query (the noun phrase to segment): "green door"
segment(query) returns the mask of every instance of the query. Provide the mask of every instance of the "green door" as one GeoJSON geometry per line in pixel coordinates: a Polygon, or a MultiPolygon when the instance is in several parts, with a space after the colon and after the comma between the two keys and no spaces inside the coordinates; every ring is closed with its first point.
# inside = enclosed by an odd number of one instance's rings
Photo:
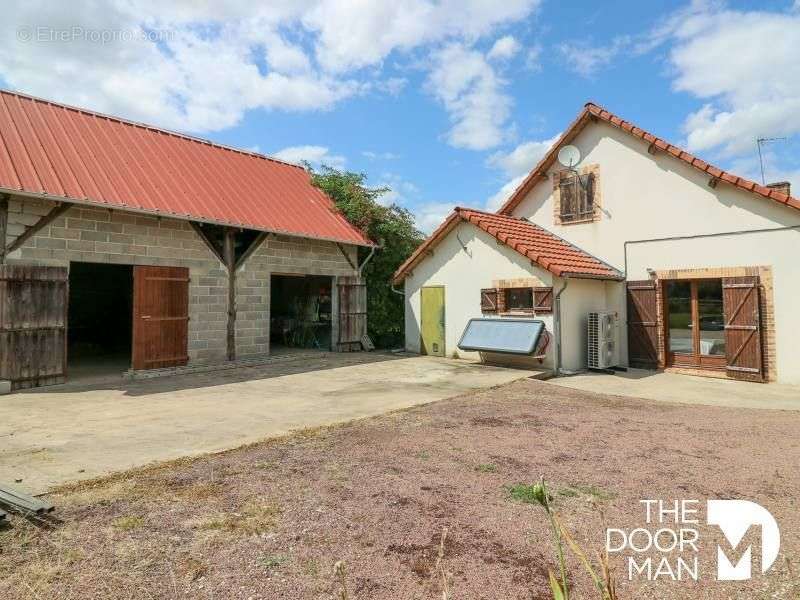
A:
{"type": "Polygon", "coordinates": [[[421,353],[445,357],[445,289],[443,286],[421,288],[421,353]]]}

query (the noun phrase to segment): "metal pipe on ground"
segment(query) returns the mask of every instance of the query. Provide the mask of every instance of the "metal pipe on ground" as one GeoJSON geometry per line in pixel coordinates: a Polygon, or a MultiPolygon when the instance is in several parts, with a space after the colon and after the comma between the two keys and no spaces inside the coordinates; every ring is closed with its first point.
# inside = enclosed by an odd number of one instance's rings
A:
{"type": "Polygon", "coordinates": [[[3,484],[0,484],[0,504],[10,509],[25,513],[34,513],[40,515],[52,512],[55,507],[50,503],[29,495],[3,484]]]}

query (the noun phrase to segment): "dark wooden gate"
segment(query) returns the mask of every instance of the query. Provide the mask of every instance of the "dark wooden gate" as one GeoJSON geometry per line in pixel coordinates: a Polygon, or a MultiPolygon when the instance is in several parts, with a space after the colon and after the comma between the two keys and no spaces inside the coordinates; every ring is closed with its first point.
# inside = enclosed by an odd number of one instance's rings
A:
{"type": "Polygon", "coordinates": [[[362,349],[361,339],[367,332],[367,291],[365,281],[357,277],[338,277],[339,299],[339,333],[338,350],[343,352],[358,351],[362,349]]]}
{"type": "Polygon", "coordinates": [[[188,361],[188,337],[189,273],[187,268],[173,267],[134,266],[133,353],[132,362],[134,370],[161,368],[185,365],[188,361]]]}
{"type": "Polygon", "coordinates": [[[759,277],[742,277],[722,278],[723,296],[723,307],[725,327],[726,357],[726,370],[730,377],[755,381],[764,381],[759,288],[759,277]]]}
{"type": "Polygon", "coordinates": [[[656,369],[659,363],[658,350],[658,326],[657,311],[658,295],[656,282],[649,280],[627,282],[627,320],[629,365],[635,368],[656,369]]]}
{"type": "Polygon", "coordinates": [[[68,296],[68,272],[66,268],[58,267],[12,265],[0,265],[0,379],[10,381],[12,389],[18,389],[63,383],[65,379],[67,358],[66,335],[68,296]]]}

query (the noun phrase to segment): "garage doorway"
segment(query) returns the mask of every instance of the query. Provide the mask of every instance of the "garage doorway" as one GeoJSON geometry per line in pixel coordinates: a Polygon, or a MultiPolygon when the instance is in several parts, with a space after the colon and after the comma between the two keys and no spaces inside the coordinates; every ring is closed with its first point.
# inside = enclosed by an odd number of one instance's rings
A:
{"type": "Polygon", "coordinates": [[[270,285],[270,353],[274,355],[293,353],[304,349],[331,350],[332,342],[332,277],[285,274],[272,274],[270,285]]]}
{"type": "Polygon", "coordinates": [[[68,376],[70,380],[91,378],[119,374],[131,367],[132,339],[133,271],[132,266],[94,263],[71,262],[69,274],[68,314],[67,342],[68,346],[68,376]]]}

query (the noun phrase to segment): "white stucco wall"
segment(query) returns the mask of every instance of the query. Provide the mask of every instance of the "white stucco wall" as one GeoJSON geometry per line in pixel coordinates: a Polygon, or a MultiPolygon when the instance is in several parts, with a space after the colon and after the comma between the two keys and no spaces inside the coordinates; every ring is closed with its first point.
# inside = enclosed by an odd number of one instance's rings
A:
{"type": "MultiPolygon", "coordinates": [[[[598,164],[602,217],[598,222],[558,226],[554,221],[551,179],[542,180],[515,209],[514,214],[525,217],[624,271],[626,266],[624,242],[675,236],[692,236],[800,225],[800,212],[721,182],[714,189],[708,186],[709,177],[670,155],[659,152],[654,156],[647,153],[647,143],[605,123],[589,124],[571,143],[581,149],[581,165],[598,164]]],[[[695,239],[629,244],[627,252],[627,277],[632,280],[648,278],[647,270],[714,268],[734,266],[771,266],[773,270],[778,382],[800,383],[800,345],[792,342],[800,328],[800,315],[794,308],[800,295],[800,269],[797,258],[800,245],[800,229],[786,231],[705,237],[695,239]]],[[[624,286],[610,283],[605,285],[607,310],[617,306],[621,312],[620,343],[622,356],[627,357],[627,334],[625,327],[624,286]]],[[[560,169],[557,163],[550,172],[560,169]]]]}
{"type": "MultiPolygon", "coordinates": [[[[561,309],[562,369],[569,371],[583,370],[587,367],[588,341],[588,334],[587,325],[589,312],[609,310],[606,295],[606,285],[619,286],[619,283],[585,279],[570,279],[567,287],[561,297],[561,309]]],[[[563,286],[564,281],[559,278],[554,290],[554,295],[563,286]]]]}
{"type": "MultiPolygon", "coordinates": [[[[530,261],[515,251],[497,243],[496,239],[473,225],[463,222],[454,228],[433,250],[433,255],[427,257],[417,265],[405,281],[406,307],[405,313],[406,349],[413,352],[420,352],[420,287],[441,285],[445,287],[445,354],[451,357],[456,350],[462,356],[476,357],[475,353],[466,353],[457,349],[456,345],[469,319],[482,316],[480,305],[480,289],[493,287],[494,280],[537,277],[543,286],[553,286],[553,277],[548,271],[532,265],[530,261]]],[[[548,331],[553,332],[551,313],[535,317],[544,321],[548,331]]],[[[553,347],[551,343],[544,366],[552,366],[553,347]]]]}

